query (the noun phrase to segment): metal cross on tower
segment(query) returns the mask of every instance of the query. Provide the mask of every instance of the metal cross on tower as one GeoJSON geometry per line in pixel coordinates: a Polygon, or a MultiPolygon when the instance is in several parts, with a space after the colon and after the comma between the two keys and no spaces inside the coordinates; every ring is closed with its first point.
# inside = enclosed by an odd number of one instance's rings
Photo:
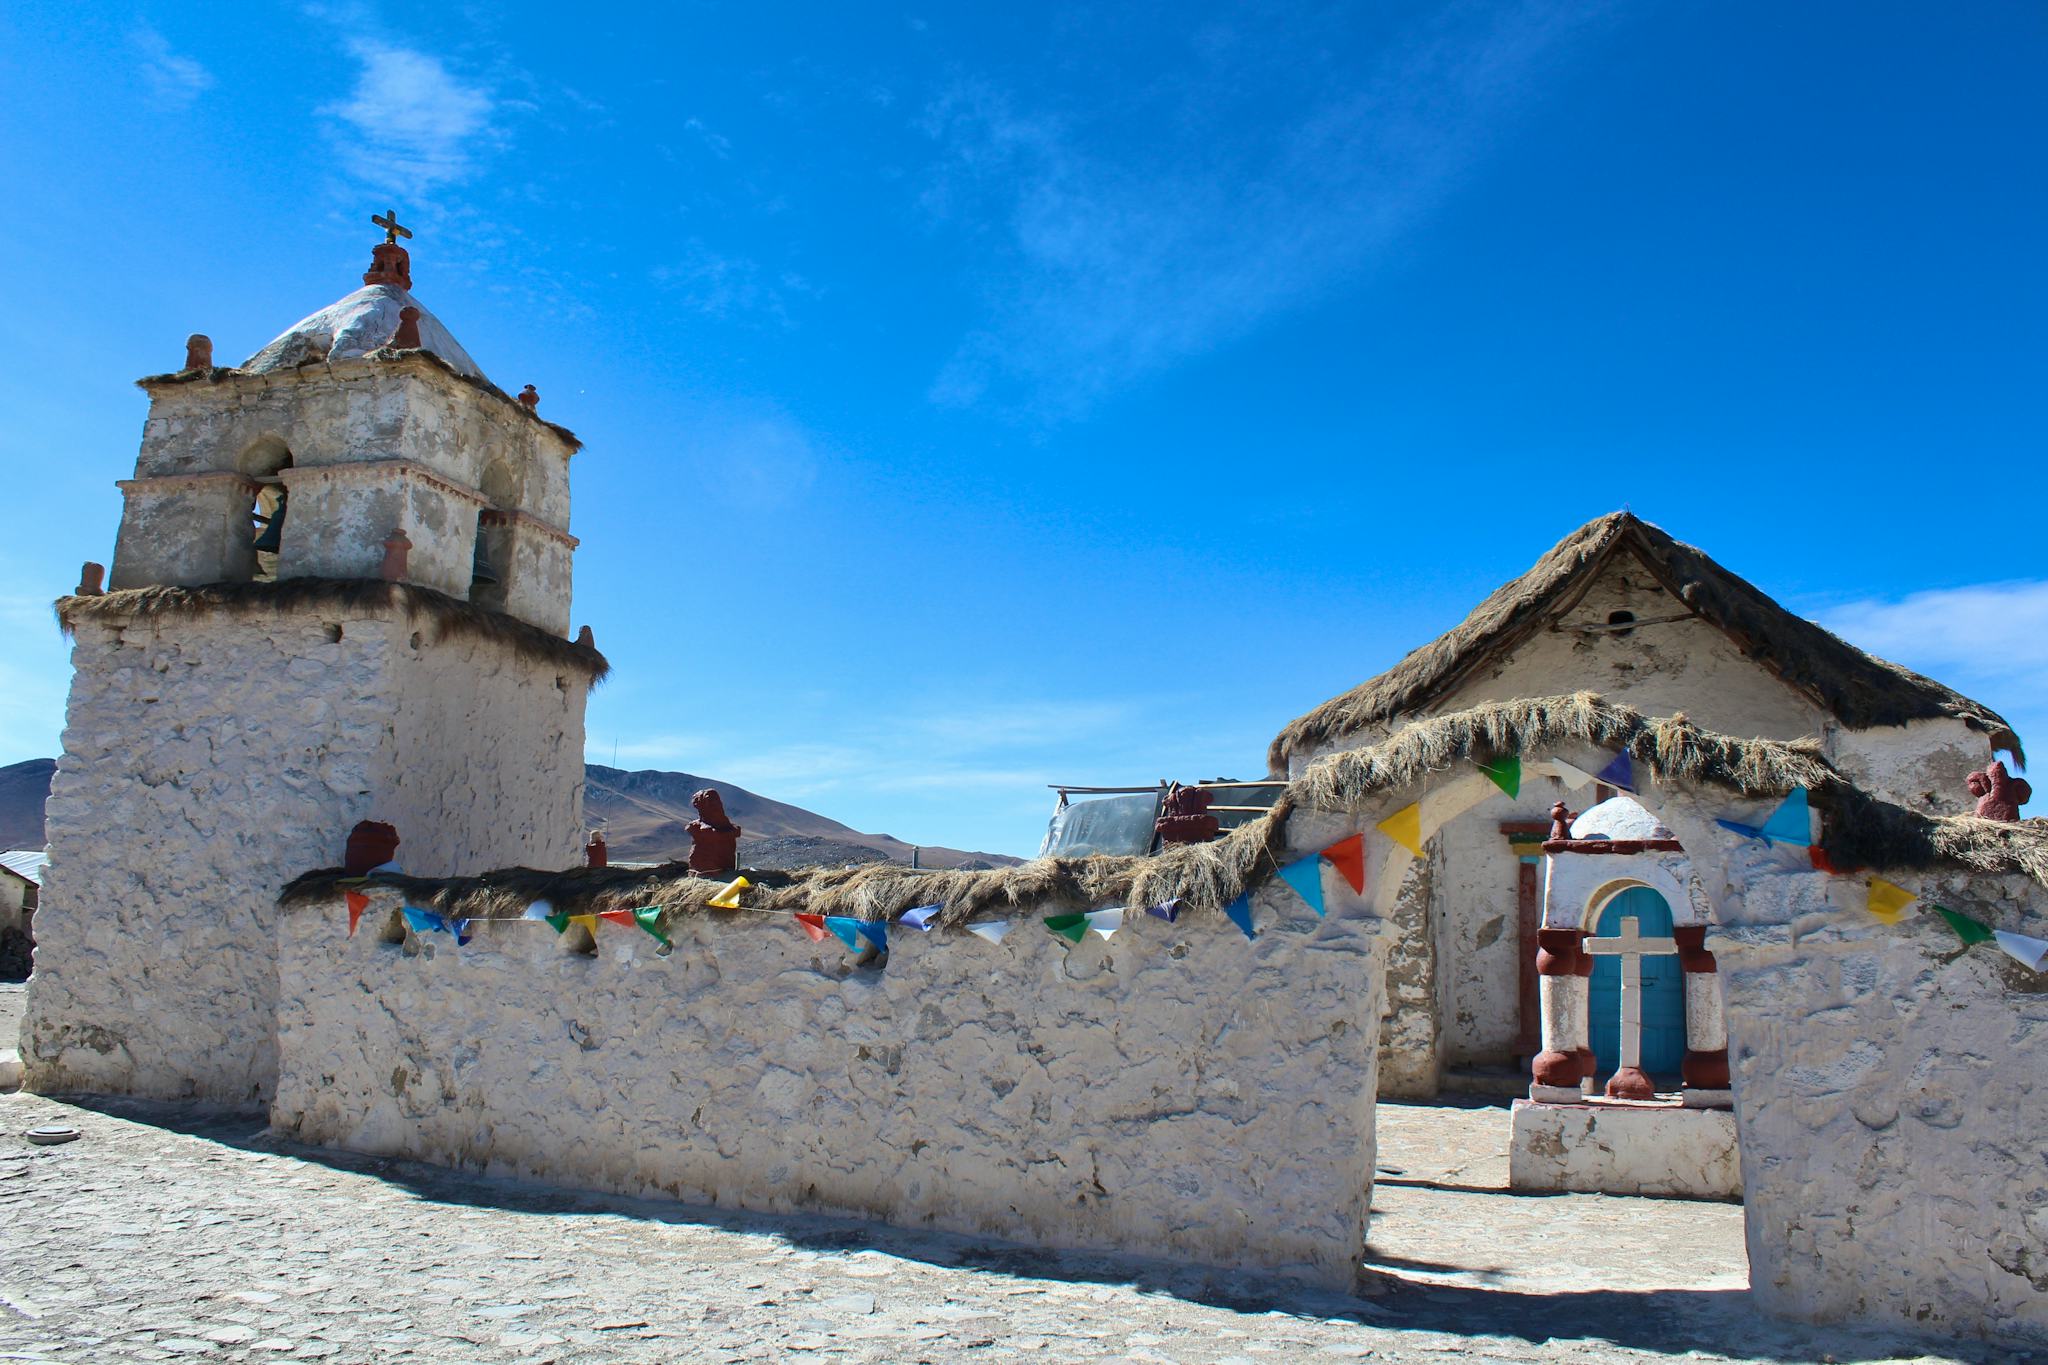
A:
{"type": "Polygon", "coordinates": [[[1643,992],[1641,960],[1645,956],[1676,955],[1679,946],[1673,938],[1641,938],[1638,918],[1629,916],[1623,918],[1616,936],[1586,939],[1584,947],[1590,954],[1618,956],[1621,960],[1619,1063],[1615,1077],[1608,1083],[1607,1094],[1621,1098],[1649,1098],[1651,1086],[1641,1067],[1641,1037],[1643,992]]]}
{"type": "Polygon", "coordinates": [[[373,224],[386,230],[386,244],[395,244],[400,236],[409,239],[413,236],[411,231],[398,223],[394,210],[388,210],[382,215],[373,215],[371,220],[373,224]]]}

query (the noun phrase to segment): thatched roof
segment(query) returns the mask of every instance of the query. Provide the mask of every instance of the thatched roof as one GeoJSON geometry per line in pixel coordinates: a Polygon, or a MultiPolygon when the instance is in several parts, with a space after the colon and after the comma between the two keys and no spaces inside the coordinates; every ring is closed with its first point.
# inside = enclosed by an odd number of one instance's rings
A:
{"type": "Polygon", "coordinates": [[[1723,631],[1750,658],[1820,704],[1850,729],[1902,725],[1915,720],[1952,717],[1986,733],[1993,748],[2008,750],[2025,762],[2019,737],[1998,713],[1926,677],[1863,652],[1809,620],[1797,616],[1699,550],[1625,511],[1590,522],[1562,540],[1527,572],[1496,590],[1453,630],[1410,653],[1392,668],[1290,723],[1272,743],[1268,760],[1275,775],[1284,774],[1292,756],[1426,710],[1575,607],[1609,563],[1630,555],[1691,613],[1723,631]]]}
{"type": "MultiPolygon", "coordinates": [[[[1659,719],[1584,694],[1485,705],[1412,723],[1380,744],[1327,756],[1289,786],[1270,812],[1213,843],[1170,848],[1157,856],[1041,859],[1015,867],[976,871],[920,871],[889,865],[744,873],[756,886],[743,897],[748,908],[891,920],[912,907],[939,904],[938,926],[956,926],[975,917],[1060,908],[1143,907],[1178,897],[1192,914],[1214,916],[1246,889],[1270,878],[1290,855],[1286,828],[1294,809],[1364,813],[1377,797],[1478,759],[1509,753],[1532,755],[1584,742],[1627,751],[1640,768],[1667,782],[1713,786],[1747,798],[1781,796],[1802,785],[1825,818],[1823,847],[1837,868],[1952,869],[2025,874],[2048,887],[2048,819],[2007,825],[1968,817],[1931,818],[1872,797],[1833,769],[1814,743],[1733,738],[1702,730],[1681,716],[1659,719]]],[[[412,904],[475,918],[516,918],[536,899],[573,913],[661,905],[670,917],[700,912],[726,879],[693,876],[680,862],[650,869],[509,870],[462,878],[376,877],[374,883],[401,891],[412,904]]],[[[305,874],[284,890],[279,902],[287,907],[331,904],[344,885],[339,868],[305,874]]]]}
{"type": "Polygon", "coordinates": [[[306,577],[264,582],[240,582],[191,587],[154,586],[59,598],[54,605],[60,624],[68,634],[81,621],[124,621],[166,619],[222,611],[240,616],[297,611],[403,611],[410,620],[426,619],[434,628],[436,640],[481,639],[507,646],[520,657],[584,673],[593,685],[609,674],[609,663],[596,648],[566,640],[520,619],[461,600],[429,587],[374,579],[335,579],[306,577]]]}

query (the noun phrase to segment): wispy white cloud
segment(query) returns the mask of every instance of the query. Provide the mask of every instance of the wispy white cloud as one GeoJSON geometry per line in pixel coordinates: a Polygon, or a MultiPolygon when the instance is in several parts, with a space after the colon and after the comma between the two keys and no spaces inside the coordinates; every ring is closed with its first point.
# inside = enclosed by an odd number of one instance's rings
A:
{"type": "Polygon", "coordinates": [[[1186,72],[1116,108],[1116,117],[1031,103],[985,81],[961,80],[928,108],[924,125],[940,155],[922,202],[932,217],[971,233],[990,223],[986,320],[960,344],[932,386],[932,399],[946,405],[1016,401],[1047,415],[1088,404],[1109,390],[1223,343],[1367,268],[1420,223],[1474,166],[1538,83],[1548,61],[1586,16],[1586,6],[1465,6],[1390,47],[1378,66],[1359,76],[1318,75],[1318,35],[1293,35],[1303,52],[1269,54],[1254,75],[1244,35],[1207,35],[1197,42],[1186,72]],[[1277,109],[1283,116],[1277,134],[1257,132],[1277,109]],[[1262,119],[1234,117],[1255,103],[1262,119]]]}
{"type": "Polygon", "coordinates": [[[1935,678],[2001,712],[2024,737],[2048,743],[2048,699],[2040,681],[2048,671],[2048,581],[2021,580],[1918,592],[1898,599],[1861,599],[1830,605],[1814,613],[1820,624],[1861,648],[1935,678]]]}
{"type": "Polygon", "coordinates": [[[353,40],[349,47],[360,68],[350,95],[320,111],[338,122],[334,135],[345,165],[353,176],[380,190],[418,194],[465,179],[500,139],[492,121],[496,105],[490,90],[457,77],[439,58],[414,49],[373,41],[353,40]]]}
{"type": "Polygon", "coordinates": [[[198,61],[175,51],[159,31],[146,23],[137,25],[130,33],[130,42],[140,55],[139,68],[143,81],[157,107],[172,111],[186,109],[215,84],[215,77],[198,61]]]}
{"type": "Polygon", "coordinates": [[[790,298],[814,293],[808,282],[796,272],[770,270],[749,256],[724,254],[693,238],[682,245],[674,259],[652,268],[650,278],[688,309],[719,320],[745,317],[760,318],[779,326],[791,326],[790,298]]]}

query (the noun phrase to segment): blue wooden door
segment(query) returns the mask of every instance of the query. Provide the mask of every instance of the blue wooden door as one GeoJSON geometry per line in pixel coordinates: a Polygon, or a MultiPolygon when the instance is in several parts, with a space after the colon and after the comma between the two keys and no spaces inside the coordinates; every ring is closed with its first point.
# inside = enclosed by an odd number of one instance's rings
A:
{"type": "MultiPolygon", "coordinates": [[[[1683,983],[1679,958],[1672,954],[1643,957],[1641,963],[1643,989],[1641,1051],[1643,1069],[1653,1077],[1678,1077],[1685,1047],[1683,983]]],[[[1619,1064],[1621,958],[1596,954],[1590,986],[1589,1032],[1599,1077],[1609,1076],[1619,1064]]],[[[1640,937],[1670,938],[1673,927],[1672,912],[1661,894],[1647,888],[1631,888],[1608,902],[1597,919],[1596,936],[1618,935],[1624,918],[1635,918],[1640,937]]]]}

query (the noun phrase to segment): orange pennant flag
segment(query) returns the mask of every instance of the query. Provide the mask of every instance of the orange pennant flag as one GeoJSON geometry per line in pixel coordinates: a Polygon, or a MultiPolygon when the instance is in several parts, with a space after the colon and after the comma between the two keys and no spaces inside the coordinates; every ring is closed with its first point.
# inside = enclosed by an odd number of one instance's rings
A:
{"type": "Polygon", "coordinates": [[[361,917],[370,904],[368,896],[357,891],[347,891],[345,897],[348,913],[348,935],[352,937],[356,931],[361,917]]]}
{"type": "Polygon", "coordinates": [[[599,912],[599,918],[604,920],[629,927],[638,927],[638,922],[635,916],[635,911],[628,909],[615,909],[599,912]]]}
{"type": "Polygon", "coordinates": [[[1417,857],[1423,855],[1420,802],[1416,802],[1402,809],[1378,824],[1377,828],[1417,857]]]}
{"type": "Polygon", "coordinates": [[[1366,877],[1364,843],[1362,834],[1355,834],[1322,850],[1322,857],[1328,860],[1339,872],[1356,893],[1364,894],[1366,877]]]}
{"type": "Polygon", "coordinates": [[[1867,907],[1869,914],[1887,924],[1898,922],[1907,907],[1920,898],[1916,894],[1881,878],[1873,877],[1869,885],[1867,907]]]}
{"type": "Polygon", "coordinates": [[[823,941],[827,933],[822,915],[798,913],[793,916],[794,920],[812,942],[823,941]]]}

